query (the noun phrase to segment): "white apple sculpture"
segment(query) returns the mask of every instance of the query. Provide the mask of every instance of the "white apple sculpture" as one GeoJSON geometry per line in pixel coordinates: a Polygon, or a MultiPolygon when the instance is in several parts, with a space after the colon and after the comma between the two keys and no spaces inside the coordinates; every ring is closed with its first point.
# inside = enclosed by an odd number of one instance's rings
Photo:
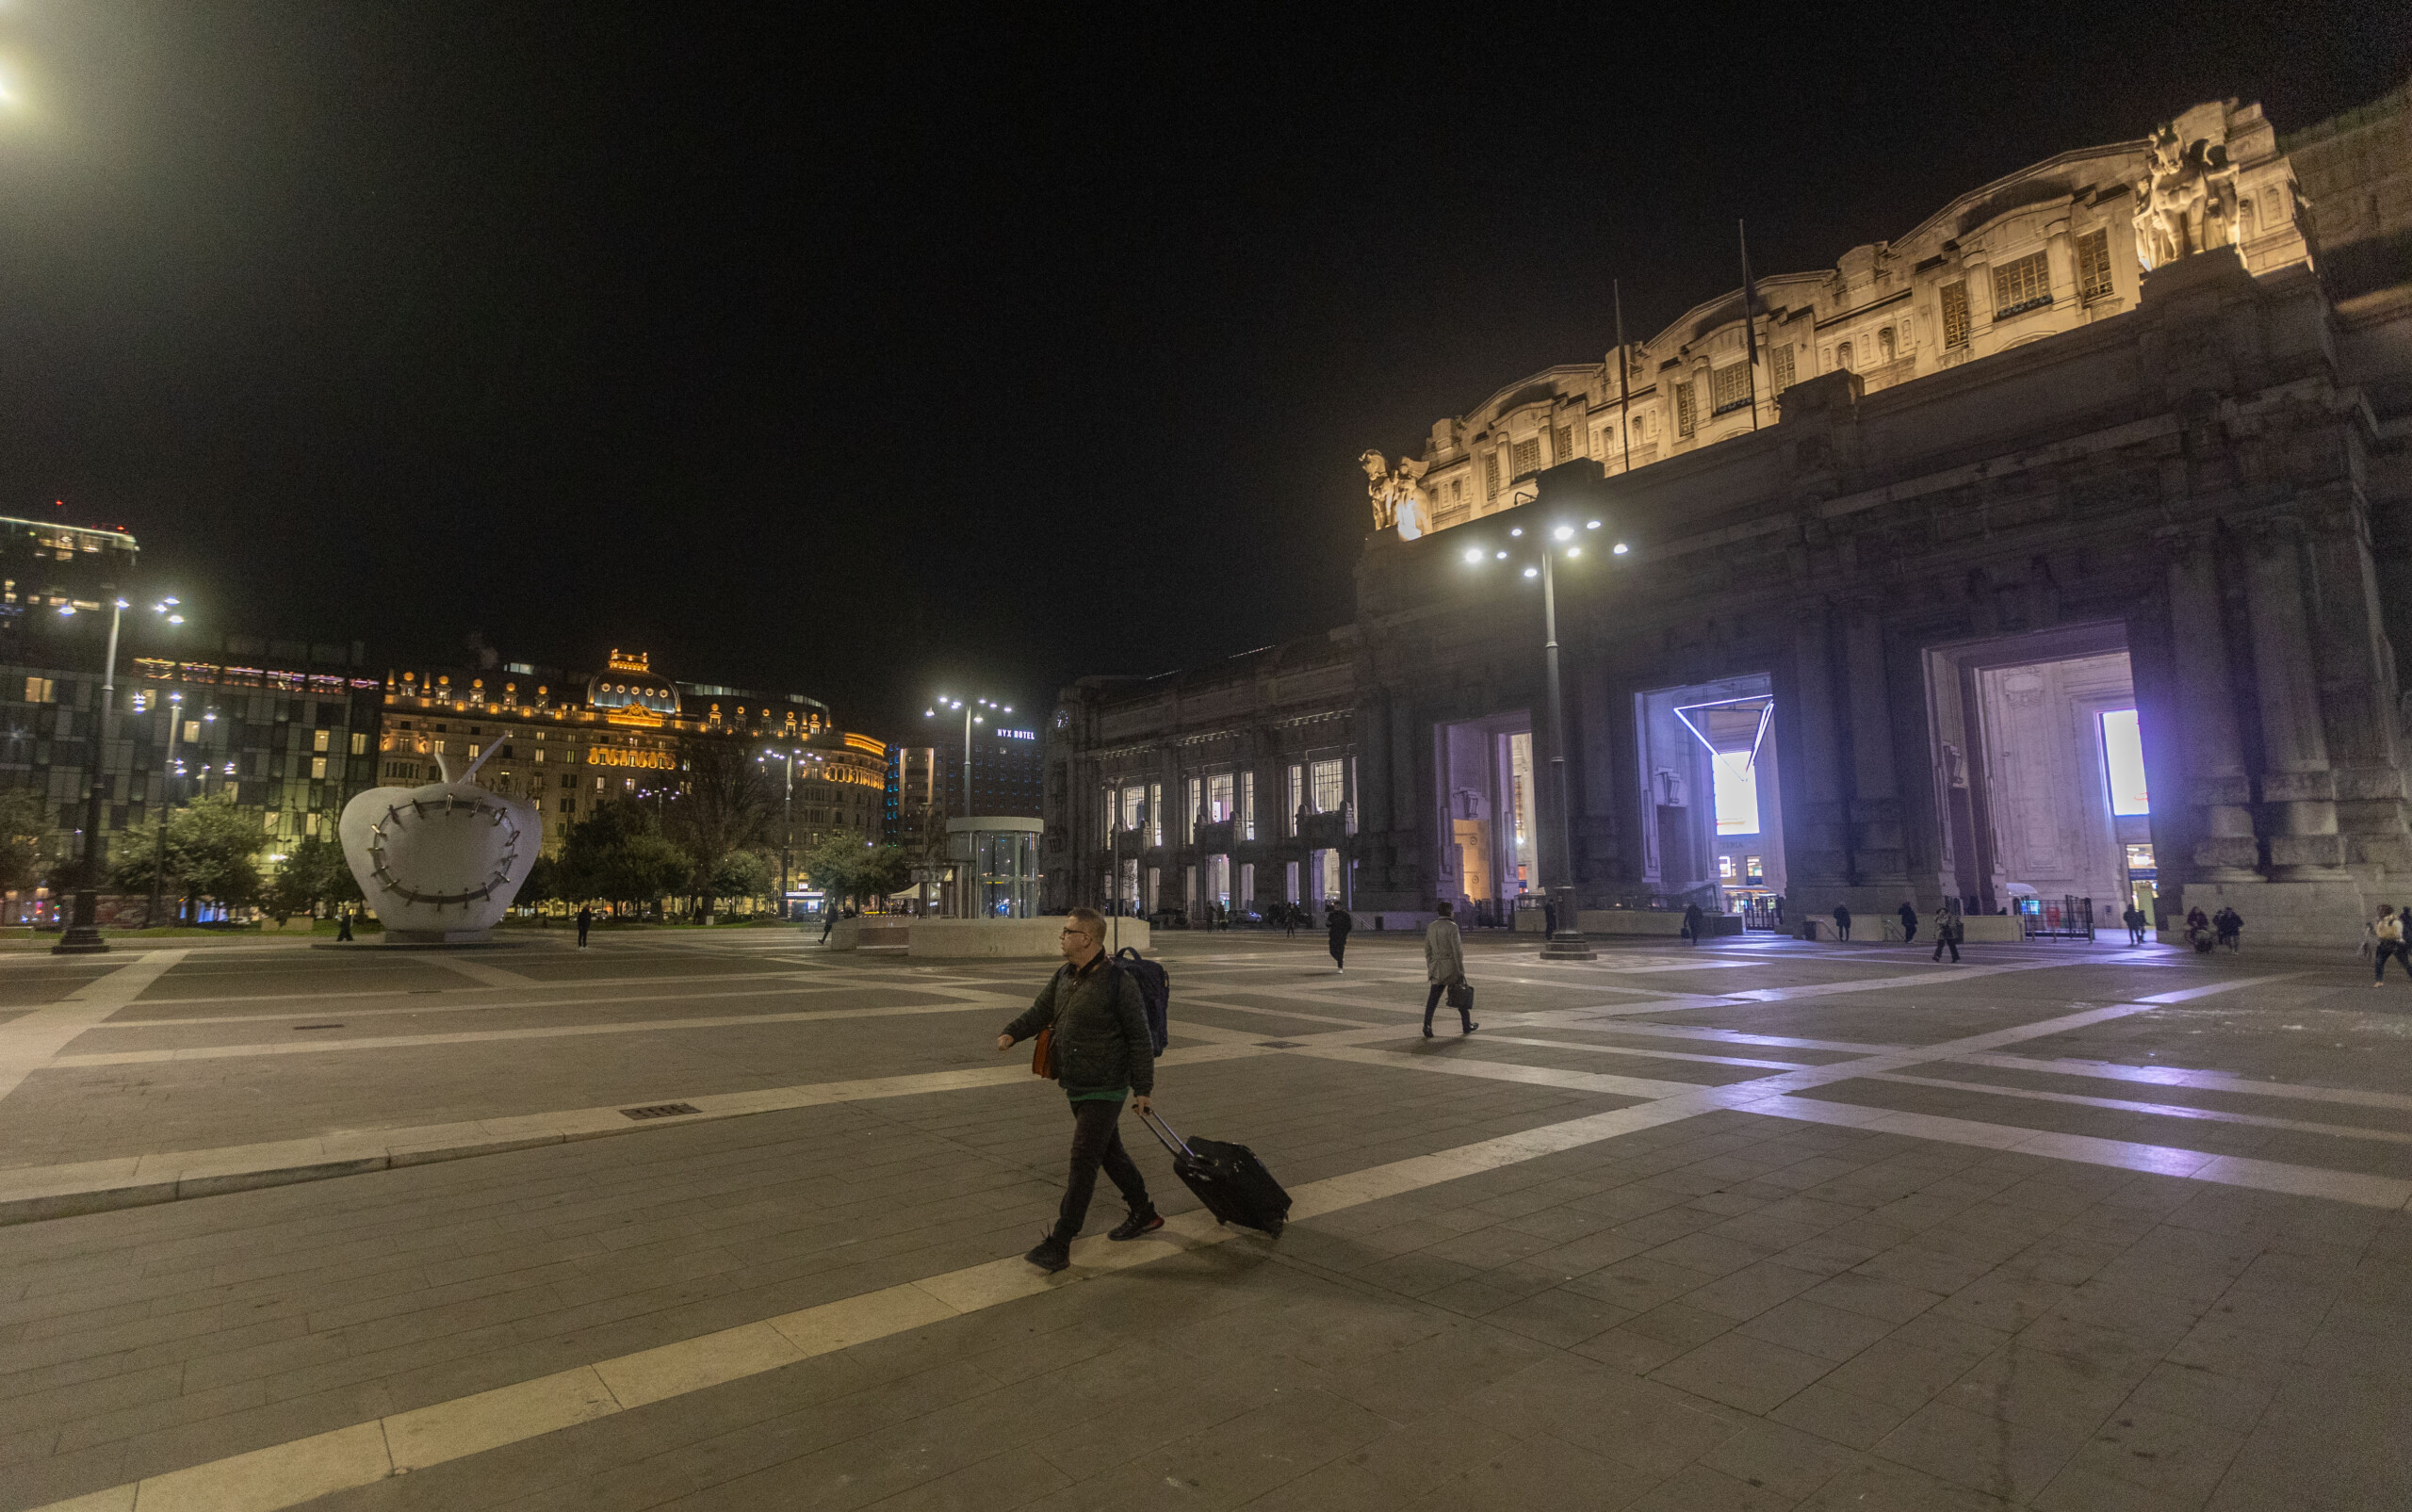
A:
{"type": "Polygon", "coordinates": [[[535,858],[541,821],[534,805],[481,789],[471,779],[497,747],[492,746],[456,776],[449,756],[436,756],[443,781],[413,789],[373,788],[359,793],[345,806],[338,829],[346,858],[367,902],[384,926],[384,939],[394,944],[474,943],[487,940],[517,892],[535,858]]]}

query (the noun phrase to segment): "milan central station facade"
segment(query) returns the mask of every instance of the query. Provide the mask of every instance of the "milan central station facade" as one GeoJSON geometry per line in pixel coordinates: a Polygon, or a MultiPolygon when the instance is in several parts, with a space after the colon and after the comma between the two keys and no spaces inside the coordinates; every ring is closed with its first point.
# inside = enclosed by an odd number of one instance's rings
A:
{"type": "Polygon", "coordinates": [[[1694,309],[1650,341],[1516,382],[1432,431],[1420,457],[1365,457],[1376,520],[1358,564],[1355,617],[1327,635],[1166,677],[1086,677],[1059,695],[1047,756],[1046,902],[1203,911],[1330,902],[1410,928],[1443,900],[1492,914],[1567,876],[1589,911],[1784,899],[1790,917],[1960,901],[1979,913],[2079,896],[2113,918],[2133,899],[2159,916],[2234,905],[2258,939],[2354,941],[2370,905],[2412,899],[2403,645],[2412,636],[2412,113],[2405,90],[2282,138],[2257,106],[2201,105],[2141,140],[2064,153],[1955,200],[1899,241],[1854,248],[1832,270],[1770,277],[1694,309]],[[1554,550],[1569,813],[1550,782],[1539,553],[1554,550]]]}

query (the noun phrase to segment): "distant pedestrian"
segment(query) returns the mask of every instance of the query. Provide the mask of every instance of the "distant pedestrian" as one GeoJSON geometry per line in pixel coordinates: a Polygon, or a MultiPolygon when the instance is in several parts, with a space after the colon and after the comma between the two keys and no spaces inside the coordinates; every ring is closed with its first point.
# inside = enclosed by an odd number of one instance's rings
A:
{"type": "Polygon", "coordinates": [[[1426,927],[1425,943],[1428,985],[1423,1030],[1425,1037],[1432,1037],[1433,1016],[1445,992],[1461,1016],[1461,1033],[1470,1033],[1479,1027],[1471,1017],[1472,991],[1466,981],[1460,931],[1453,917],[1454,905],[1444,899],[1437,904],[1437,918],[1426,927]]]}
{"type": "Polygon", "coordinates": [[[1335,963],[1336,972],[1345,972],[1345,953],[1348,935],[1354,926],[1351,915],[1334,901],[1328,907],[1326,919],[1328,951],[1335,963]]]}
{"type": "Polygon", "coordinates": [[[1127,1098],[1134,1114],[1148,1115],[1153,1081],[1154,1047],[1139,985],[1102,948],[1107,927],[1098,911],[1073,909],[1058,937],[1065,960],[1028,1009],[998,1034],[998,1050],[1047,1031],[1052,1076],[1067,1095],[1075,1121],[1068,1178],[1052,1230],[1024,1256],[1030,1263],[1052,1273],[1070,1265],[1069,1246],[1082,1231],[1100,1168],[1113,1179],[1129,1207],[1128,1217],[1107,1236],[1116,1242],[1134,1239],[1163,1227],[1142,1175],[1121,1142],[1116,1123],[1127,1098]]]}
{"type": "Polygon", "coordinates": [[[1833,909],[1832,914],[1838,939],[1843,942],[1849,942],[1850,938],[1851,914],[1846,903],[1837,903],[1833,909]]]}
{"type": "Polygon", "coordinates": [[[1699,942],[1704,917],[1698,902],[1687,903],[1685,910],[1682,930],[1683,936],[1696,947],[1699,942]]]}
{"type": "Polygon", "coordinates": [[[1915,941],[1919,922],[1918,916],[1911,901],[1904,901],[1899,906],[1898,912],[1903,933],[1903,943],[1915,941]]]}
{"type": "Polygon", "coordinates": [[[1296,903],[1285,902],[1282,907],[1283,920],[1286,932],[1284,938],[1295,939],[1302,910],[1296,903]]]}
{"type": "MultiPolygon", "coordinates": [[[[340,942],[350,942],[354,940],[351,911],[347,907],[342,907],[337,910],[336,920],[337,924],[336,940],[340,942]]],[[[2412,967],[2407,967],[2407,970],[2412,970],[2412,967]]]]}
{"type": "Polygon", "coordinates": [[[2412,977],[2412,951],[2407,951],[2404,917],[2393,905],[2381,904],[2372,927],[2376,941],[2373,986],[2383,985],[2386,967],[2390,958],[2402,958],[2406,977],[2412,977]]]}
{"type": "Polygon", "coordinates": [[[1961,961],[1959,945],[1964,935],[1964,922],[1958,899],[1948,899],[1936,920],[1936,942],[1932,959],[1939,963],[1946,949],[1949,950],[1953,964],[1961,961]]]}
{"type": "Polygon", "coordinates": [[[1784,899],[1782,895],[1776,895],[1772,901],[1774,927],[1780,932],[1784,927],[1784,899]]]}
{"type": "Polygon", "coordinates": [[[2148,919],[2139,905],[2131,901],[2124,915],[2124,921],[2128,931],[2131,945],[2140,946],[2144,943],[2143,936],[2148,919]]]}
{"type": "Polygon", "coordinates": [[[1554,937],[1557,932],[1557,912],[1554,901],[1545,900],[1543,905],[1544,928],[1545,936],[1554,937]]]}
{"type": "Polygon", "coordinates": [[[2231,906],[2224,906],[2213,918],[2212,922],[2217,941],[2234,954],[2240,950],[2242,919],[2231,906]]]}
{"type": "Polygon", "coordinates": [[[591,906],[582,905],[576,917],[577,928],[577,943],[579,948],[587,947],[589,934],[594,917],[591,906]]]}
{"type": "Polygon", "coordinates": [[[2214,939],[2210,919],[2198,905],[2189,909],[2186,918],[2186,932],[2189,942],[2198,953],[2208,953],[2213,949],[2214,939]]]}

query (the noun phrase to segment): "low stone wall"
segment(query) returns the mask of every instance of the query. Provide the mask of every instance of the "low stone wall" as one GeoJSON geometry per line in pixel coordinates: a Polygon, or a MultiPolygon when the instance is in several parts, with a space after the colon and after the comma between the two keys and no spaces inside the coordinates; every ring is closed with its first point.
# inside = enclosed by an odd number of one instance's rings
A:
{"type": "MultiPolygon", "coordinates": [[[[1577,926],[1586,936],[1612,937],[1681,937],[1685,916],[1682,912],[1636,909],[1580,910],[1577,926]]],[[[1703,937],[1743,935],[1747,931],[1741,915],[1705,913],[1703,919],[1703,937]]]]}
{"type": "MultiPolygon", "coordinates": [[[[929,919],[913,921],[908,954],[917,959],[1007,958],[1016,959],[1054,959],[1060,957],[1060,936],[1067,920],[1061,915],[1018,919],[929,919]]],[[[1109,950],[1117,946],[1146,951],[1151,947],[1150,927],[1146,920],[1126,918],[1107,920],[1109,950]]]]}
{"type": "Polygon", "coordinates": [[[839,919],[832,925],[826,948],[832,951],[851,951],[860,949],[902,949],[907,946],[914,920],[909,917],[869,916],[853,919],[839,919]]]}

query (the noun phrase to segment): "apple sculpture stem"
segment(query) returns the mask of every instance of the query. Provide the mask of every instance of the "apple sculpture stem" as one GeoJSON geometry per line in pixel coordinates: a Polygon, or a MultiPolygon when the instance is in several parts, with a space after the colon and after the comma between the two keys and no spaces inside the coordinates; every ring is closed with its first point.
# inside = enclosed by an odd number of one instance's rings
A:
{"type": "Polygon", "coordinates": [[[365,790],[347,804],[338,826],[346,858],[371,908],[384,926],[384,942],[397,945],[481,943],[488,941],[531,868],[541,823],[534,805],[478,787],[473,778],[497,749],[491,744],[462,771],[449,753],[436,752],[440,781],[410,789],[383,786],[365,790]]]}

